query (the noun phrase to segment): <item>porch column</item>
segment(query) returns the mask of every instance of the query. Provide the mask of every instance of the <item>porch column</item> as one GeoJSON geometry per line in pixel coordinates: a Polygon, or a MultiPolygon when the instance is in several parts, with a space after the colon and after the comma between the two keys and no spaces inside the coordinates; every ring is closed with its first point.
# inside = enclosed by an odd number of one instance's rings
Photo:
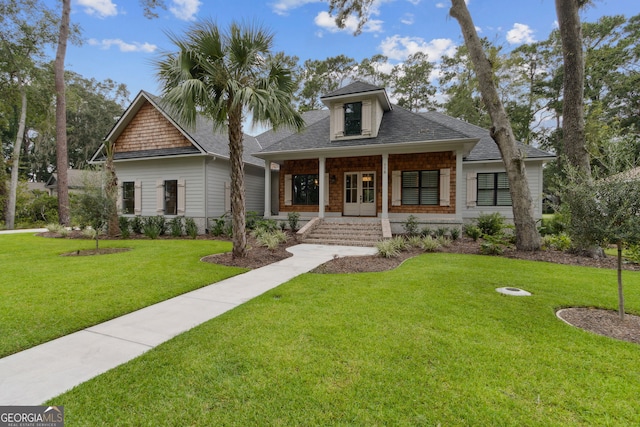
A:
{"type": "Polygon", "coordinates": [[[264,217],[268,219],[271,215],[271,161],[265,159],[265,176],[264,199],[264,217]]]}
{"type": "Polygon", "coordinates": [[[325,157],[320,157],[319,160],[319,203],[318,218],[324,218],[325,214],[325,186],[329,184],[325,182],[325,157]]]}
{"type": "Polygon", "coordinates": [[[466,208],[466,194],[463,194],[462,189],[466,187],[466,175],[463,171],[463,158],[464,154],[463,150],[460,149],[456,151],[456,189],[455,187],[456,195],[456,199],[455,214],[456,220],[462,223],[463,221],[463,212],[466,208]]]}
{"type": "Polygon", "coordinates": [[[388,190],[388,164],[389,156],[387,152],[382,155],[382,207],[381,218],[388,219],[388,201],[389,197],[388,190]]]}

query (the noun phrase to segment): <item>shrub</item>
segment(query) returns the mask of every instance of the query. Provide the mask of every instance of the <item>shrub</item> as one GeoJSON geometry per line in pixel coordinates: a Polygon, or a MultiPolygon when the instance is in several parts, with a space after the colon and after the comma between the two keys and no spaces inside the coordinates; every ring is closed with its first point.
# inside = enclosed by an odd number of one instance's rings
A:
{"type": "Polygon", "coordinates": [[[95,239],[97,234],[98,234],[97,230],[94,229],[89,227],[85,227],[82,231],[82,235],[84,238],[91,239],[95,239]]]}
{"type": "Polygon", "coordinates": [[[566,226],[564,218],[564,215],[560,213],[557,213],[550,217],[543,217],[541,221],[541,226],[539,227],[539,231],[542,236],[549,235],[560,234],[566,230],[566,226]]]}
{"type": "Polygon", "coordinates": [[[185,223],[184,225],[185,233],[193,239],[197,238],[198,232],[198,228],[196,223],[194,219],[190,217],[186,217],[188,218],[185,218],[185,223]]]}
{"type": "Polygon", "coordinates": [[[279,221],[279,228],[283,231],[287,230],[286,229],[287,223],[285,221],[281,221],[280,223],[279,221]]]}
{"type": "Polygon", "coordinates": [[[403,229],[404,227],[405,233],[409,236],[418,235],[419,226],[417,218],[413,215],[409,215],[406,220],[402,223],[403,229]]]}
{"type": "Polygon", "coordinates": [[[459,239],[461,230],[457,227],[453,227],[450,231],[451,238],[455,241],[459,239]]]}
{"type": "Polygon", "coordinates": [[[430,236],[425,236],[422,240],[422,247],[424,251],[429,252],[433,252],[437,250],[441,247],[439,240],[435,239],[430,236]]]}
{"type": "Polygon", "coordinates": [[[155,239],[164,233],[166,227],[164,219],[162,216],[157,216],[155,217],[149,217],[145,218],[143,228],[143,234],[151,239],[155,239]]]}
{"type": "Polygon", "coordinates": [[[569,235],[564,232],[556,235],[547,235],[543,236],[542,241],[542,248],[549,248],[561,251],[565,251],[570,249],[572,245],[571,239],[569,235]]]}
{"type": "Polygon", "coordinates": [[[169,225],[170,233],[172,237],[178,237],[182,236],[183,232],[183,226],[182,222],[183,218],[178,216],[173,218],[169,221],[169,225]]]}
{"type": "Polygon", "coordinates": [[[269,232],[273,232],[279,229],[278,223],[275,220],[271,219],[261,219],[255,222],[255,229],[261,229],[269,232]]]}
{"type": "Polygon", "coordinates": [[[212,219],[211,222],[212,220],[211,234],[215,236],[220,236],[224,234],[225,230],[226,218],[226,214],[225,214],[221,216],[222,217],[212,219]]]}
{"type": "Polygon", "coordinates": [[[471,238],[475,241],[476,241],[482,236],[482,232],[480,228],[478,226],[474,225],[466,225],[464,229],[465,233],[471,238]]]}
{"type": "Polygon", "coordinates": [[[436,229],[436,236],[439,237],[445,236],[449,231],[450,230],[446,227],[440,227],[436,229]]]}
{"type": "Polygon", "coordinates": [[[295,233],[298,229],[298,224],[300,216],[301,215],[297,212],[289,212],[288,215],[288,222],[290,230],[295,233]]]}
{"type": "Polygon", "coordinates": [[[54,233],[62,233],[62,230],[66,230],[65,227],[57,223],[51,223],[46,225],[46,227],[49,232],[54,233]]]}
{"type": "Polygon", "coordinates": [[[135,216],[131,221],[130,223],[131,231],[136,234],[142,234],[143,229],[144,225],[144,222],[141,216],[135,216]]]}
{"type": "Polygon", "coordinates": [[[495,212],[490,214],[481,214],[476,220],[477,227],[481,230],[482,234],[486,235],[493,236],[501,234],[505,225],[505,218],[499,212],[495,212]]]}
{"type": "Polygon", "coordinates": [[[425,226],[422,230],[421,232],[421,236],[433,236],[434,232],[433,231],[429,226],[425,226]]]}
{"type": "Polygon", "coordinates": [[[420,236],[410,236],[407,240],[407,245],[411,247],[418,248],[422,248],[422,242],[423,238],[420,236]]]}
{"type": "Polygon", "coordinates": [[[387,258],[394,258],[399,256],[400,252],[393,240],[395,239],[384,240],[380,241],[376,244],[377,254],[382,257],[387,258]]]}
{"type": "Polygon", "coordinates": [[[287,238],[286,234],[282,230],[268,231],[264,231],[258,233],[257,240],[260,245],[265,246],[269,249],[272,250],[276,249],[280,244],[286,242],[287,238]]]}
{"type": "Polygon", "coordinates": [[[451,242],[449,238],[443,235],[437,237],[436,240],[442,247],[446,247],[450,246],[451,242]]]}
{"type": "Polygon", "coordinates": [[[480,253],[487,255],[502,255],[509,244],[508,240],[501,236],[484,235],[483,237],[484,241],[480,244],[480,253]]]}
{"type": "Polygon", "coordinates": [[[118,219],[120,231],[121,231],[121,237],[124,239],[128,239],[130,236],[130,222],[128,218],[126,217],[120,216],[118,219]]]}
{"type": "Polygon", "coordinates": [[[262,219],[258,214],[256,211],[247,211],[245,217],[245,221],[246,227],[249,231],[257,227],[259,223],[262,219]]]}

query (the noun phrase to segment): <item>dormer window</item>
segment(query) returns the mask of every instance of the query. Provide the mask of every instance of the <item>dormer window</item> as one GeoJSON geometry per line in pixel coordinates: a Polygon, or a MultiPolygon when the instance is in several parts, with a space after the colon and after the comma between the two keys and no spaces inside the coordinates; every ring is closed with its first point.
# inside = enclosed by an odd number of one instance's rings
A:
{"type": "Polygon", "coordinates": [[[344,135],[347,136],[357,135],[361,135],[362,131],[362,102],[353,102],[349,103],[344,103],[344,135]]]}

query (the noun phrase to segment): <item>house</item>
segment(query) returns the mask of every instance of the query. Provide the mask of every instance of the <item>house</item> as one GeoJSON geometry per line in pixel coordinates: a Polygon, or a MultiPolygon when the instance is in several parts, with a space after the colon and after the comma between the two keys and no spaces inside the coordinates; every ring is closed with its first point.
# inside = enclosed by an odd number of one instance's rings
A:
{"type": "MultiPolygon", "coordinates": [[[[120,214],[126,216],[164,216],[168,218],[179,216],[191,217],[195,220],[201,234],[208,228],[210,219],[221,217],[230,210],[230,171],[228,137],[225,132],[213,132],[213,123],[203,116],[198,116],[194,130],[182,125],[167,112],[160,99],[141,90],[104,140],[114,145],[114,163],[119,184],[118,209],[120,214]]],[[[264,209],[264,162],[251,155],[263,148],[254,137],[245,134],[243,155],[245,175],[246,209],[262,213],[264,209]]],[[[92,158],[92,162],[99,163],[105,160],[103,145],[92,158]]]]}
{"type": "MultiPolygon", "coordinates": [[[[90,170],[68,169],[67,174],[67,180],[68,190],[70,194],[82,192],[88,185],[93,186],[101,186],[101,176],[99,172],[90,170]]],[[[54,172],[43,186],[48,191],[50,196],[57,196],[57,184],[58,174],[54,172]]]]}
{"type": "MultiPolygon", "coordinates": [[[[379,218],[395,232],[403,232],[402,224],[411,214],[429,226],[458,226],[484,213],[499,212],[512,220],[512,212],[508,181],[498,148],[486,130],[436,112],[414,113],[392,104],[385,89],[361,82],[355,82],[320,98],[327,108],[318,113],[301,133],[281,131],[278,136],[268,133],[257,136],[258,141],[271,142],[253,156],[264,160],[265,176],[265,217],[285,218],[288,212],[298,212],[304,220],[350,217],[379,218]],[[273,182],[272,169],[278,169],[279,173],[273,182]],[[274,202],[271,195],[273,186],[278,196],[274,202]]],[[[537,217],[542,216],[542,179],[544,163],[554,159],[554,155],[520,143],[526,155],[526,168],[537,217]]]]}
{"type": "MultiPolygon", "coordinates": [[[[319,219],[362,218],[382,222],[392,232],[403,232],[402,225],[410,214],[428,226],[459,226],[484,213],[499,212],[512,219],[512,212],[508,183],[498,148],[486,130],[436,112],[414,113],[392,104],[385,89],[361,82],[355,82],[321,98],[327,109],[303,113],[306,126],[301,133],[286,129],[265,132],[257,136],[244,135],[244,156],[246,209],[277,220],[285,220],[290,212],[300,213],[302,224],[319,219]]],[[[185,216],[194,218],[202,233],[209,228],[210,219],[219,217],[230,211],[230,167],[227,135],[223,132],[213,133],[212,122],[199,116],[194,130],[184,127],[167,112],[159,98],[141,91],[105,139],[115,147],[114,161],[119,185],[118,209],[122,216],[185,216]]],[[[521,149],[525,151],[527,173],[538,216],[542,215],[542,175],[544,163],[555,158],[552,154],[521,144],[521,149]]],[[[94,155],[93,162],[104,161],[103,148],[94,155]]]]}

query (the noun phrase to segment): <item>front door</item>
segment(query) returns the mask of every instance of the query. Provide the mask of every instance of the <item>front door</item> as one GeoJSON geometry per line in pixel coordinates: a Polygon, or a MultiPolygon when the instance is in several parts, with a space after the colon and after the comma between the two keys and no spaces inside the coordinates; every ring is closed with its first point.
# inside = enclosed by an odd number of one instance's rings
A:
{"type": "Polygon", "coordinates": [[[375,172],[345,172],[344,211],[344,216],[376,216],[375,190],[376,186],[375,181],[375,172]]]}

